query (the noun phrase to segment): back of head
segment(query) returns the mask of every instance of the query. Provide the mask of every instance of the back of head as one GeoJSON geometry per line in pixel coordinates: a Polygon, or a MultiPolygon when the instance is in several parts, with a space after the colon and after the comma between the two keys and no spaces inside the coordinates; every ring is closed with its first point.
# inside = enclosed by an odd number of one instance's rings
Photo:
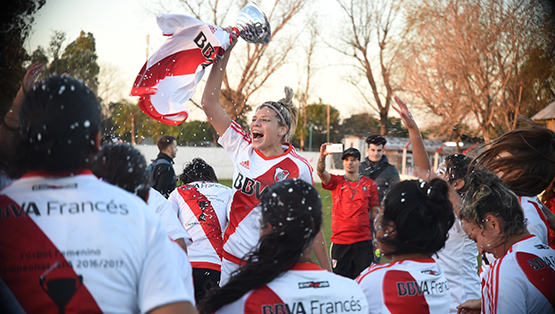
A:
{"type": "Polygon", "coordinates": [[[20,128],[17,137],[17,153],[25,158],[19,158],[16,163],[18,168],[23,172],[34,170],[43,170],[55,172],[73,171],[85,167],[97,151],[96,137],[99,131],[100,119],[100,108],[94,94],[80,81],[68,76],[52,76],[34,85],[33,89],[27,94],[21,108],[20,119],[20,128]]]}
{"type": "Polygon", "coordinates": [[[520,129],[508,132],[492,142],[489,147],[475,158],[472,165],[479,166],[483,166],[495,173],[502,173],[501,177],[507,186],[519,196],[533,196],[537,195],[547,188],[553,180],[555,176],[555,133],[548,129],[540,127],[526,129],[520,129]]]}
{"type": "Polygon", "coordinates": [[[366,141],[368,147],[371,144],[373,144],[377,146],[381,145],[385,146],[387,142],[387,140],[382,135],[378,134],[372,134],[368,136],[365,141],[366,141]]]}
{"type": "Polygon", "coordinates": [[[433,254],[443,248],[447,239],[449,230],[453,224],[455,219],[452,205],[449,199],[447,183],[440,179],[433,179],[430,183],[420,180],[409,180],[398,183],[388,192],[384,200],[383,223],[394,222],[396,233],[394,237],[385,237],[382,241],[392,247],[393,252],[386,252],[392,254],[428,253],[433,254]]]}
{"type": "Polygon", "coordinates": [[[261,200],[262,220],[262,226],[272,225],[272,230],[262,235],[258,244],[247,257],[247,264],[234,273],[228,283],[219,289],[210,290],[208,297],[201,304],[201,313],[212,313],[225,305],[236,301],[249,291],[263,286],[272,281],[282,273],[292,268],[301,258],[306,249],[311,245],[314,238],[320,230],[322,221],[322,205],[317,191],[313,186],[299,179],[286,179],[266,188],[261,200]]]}
{"type": "Polygon", "coordinates": [[[299,179],[289,179],[278,182],[267,188],[261,199],[262,217],[263,224],[271,224],[273,227],[273,232],[263,237],[262,242],[265,238],[275,237],[275,241],[286,242],[293,246],[297,246],[300,241],[303,247],[300,252],[310,245],[313,239],[320,229],[322,221],[322,207],[320,198],[316,189],[311,185],[299,179]]]}
{"type": "Polygon", "coordinates": [[[201,158],[194,158],[192,161],[184,165],[182,174],[179,175],[179,179],[183,184],[187,184],[193,182],[199,181],[216,182],[217,184],[218,180],[213,168],[201,158]]]}
{"type": "Polygon", "coordinates": [[[150,188],[150,172],[148,171],[145,159],[141,153],[134,147],[126,143],[118,143],[114,144],[109,144],[102,146],[101,150],[92,164],[91,169],[96,176],[105,180],[109,183],[117,186],[140,197],[146,202],[148,193],[150,188]]]}
{"type": "Polygon", "coordinates": [[[166,135],[164,135],[159,138],[157,142],[157,146],[159,150],[160,151],[164,151],[177,140],[176,139],[174,136],[166,135]]]}
{"type": "Polygon", "coordinates": [[[448,175],[447,181],[452,184],[455,181],[460,179],[465,181],[465,185],[461,189],[457,190],[461,194],[465,192],[468,188],[467,181],[467,177],[468,169],[470,165],[472,160],[468,157],[463,154],[451,154],[446,157],[444,161],[446,167],[446,171],[448,175]]]}
{"type": "Polygon", "coordinates": [[[522,234],[526,229],[524,219],[524,215],[518,198],[515,193],[508,188],[501,179],[491,172],[483,170],[475,169],[468,175],[469,188],[462,201],[461,207],[459,211],[459,219],[471,222],[484,229],[486,215],[492,215],[502,219],[504,223],[502,230],[503,235],[507,238],[513,235],[522,234]]]}
{"type": "Polygon", "coordinates": [[[285,97],[276,102],[270,101],[265,102],[257,108],[257,110],[263,107],[268,107],[275,111],[278,119],[278,123],[283,126],[287,126],[288,130],[284,137],[284,141],[288,141],[290,137],[294,135],[296,129],[298,118],[298,108],[292,103],[294,92],[292,88],[286,86],[284,89],[285,97]]]}

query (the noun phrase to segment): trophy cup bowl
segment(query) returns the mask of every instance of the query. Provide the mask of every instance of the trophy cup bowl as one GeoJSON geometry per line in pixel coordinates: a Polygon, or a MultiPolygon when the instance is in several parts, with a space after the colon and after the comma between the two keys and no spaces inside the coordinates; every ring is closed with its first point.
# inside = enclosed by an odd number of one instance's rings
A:
{"type": "Polygon", "coordinates": [[[249,2],[240,12],[236,22],[236,27],[241,38],[250,43],[259,44],[268,44],[271,38],[271,30],[269,20],[257,3],[253,2],[249,2]]]}

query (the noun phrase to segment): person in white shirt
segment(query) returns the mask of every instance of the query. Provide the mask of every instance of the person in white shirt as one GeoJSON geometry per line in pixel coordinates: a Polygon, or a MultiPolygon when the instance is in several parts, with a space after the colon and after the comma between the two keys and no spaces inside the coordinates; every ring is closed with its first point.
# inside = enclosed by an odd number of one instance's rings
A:
{"type": "Polygon", "coordinates": [[[171,193],[168,200],[173,210],[182,225],[192,237],[193,242],[188,247],[188,255],[192,265],[195,290],[195,297],[197,302],[201,300],[207,291],[219,285],[221,270],[221,264],[223,244],[223,232],[228,223],[227,210],[233,194],[231,188],[219,183],[214,169],[201,158],[195,158],[185,165],[179,179],[183,184],[171,193]]]}
{"type": "MultiPolygon", "coordinates": [[[[231,33],[232,44],[226,51],[222,59],[213,65],[207,80],[202,98],[202,107],[209,121],[220,136],[218,141],[228,153],[234,165],[233,184],[234,195],[229,210],[229,225],[225,231],[220,285],[226,283],[231,273],[244,264],[243,257],[257,244],[259,237],[257,231],[260,215],[260,197],[266,188],[279,181],[289,178],[299,178],[312,185],[312,168],[307,159],[299,155],[292,145],[286,142],[290,136],[294,134],[297,122],[298,109],[292,104],[293,92],[291,88],[285,87],[285,97],[277,102],[271,101],[265,102],[256,109],[250,124],[250,134],[244,131],[238,123],[232,120],[220,104],[221,87],[231,52],[237,41],[237,37],[228,27],[227,31],[231,33]]],[[[321,230],[313,244],[313,251],[320,265],[331,272],[331,266],[328,255],[324,235],[321,230]]]]}
{"type": "Polygon", "coordinates": [[[147,168],[144,156],[134,147],[128,143],[108,142],[102,146],[100,151],[91,165],[91,169],[96,176],[109,183],[120,187],[127,191],[136,195],[145,201],[148,205],[158,216],[161,220],[170,238],[178,244],[187,253],[187,246],[192,243],[192,239],[180,222],[175,212],[166,198],[160,193],[150,186],[151,174],[147,168]]]}
{"type": "Polygon", "coordinates": [[[210,291],[199,307],[201,313],[235,314],[243,313],[368,313],[366,299],[359,286],[352,280],[329,272],[317,266],[312,260],[311,246],[316,236],[320,231],[322,222],[322,207],[318,192],[313,186],[299,179],[286,179],[268,187],[261,200],[262,215],[259,223],[260,241],[247,257],[247,263],[238,270],[224,286],[210,291]]]}
{"type": "Polygon", "coordinates": [[[409,180],[398,183],[386,194],[378,216],[375,220],[376,238],[382,255],[392,261],[389,263],[373,265],[362,272],[356,280],[362,287],[367,299],[370,313],[426,313],[437,314],[449,312],[450,300],[449,286],[442,269],[431,256],[444,247],[450,229],[455,219],[448,192],[449,188],[445,181],[436,178],[429,183],[422,180],[409,180]]]}
{"type": "Polygon", "coordinates": [[[184,253],[168,237],[159,219],[144,201],[120,188],[97,179],[87,167],[100,148],[100,107],[94,94],[81,81],[64,75],[50,77],[36,84],[27,94],[21,108],[18,134],[15,139],[18,151],[24,157],[17,161],[17,166],[24,174],[22,178],[14,181],[0,192],[0,239],[1,291],[11,291],[0,295],[0,306],[29,313],[50,312],[161,313],[195,313],[191,276],[180,268],[180,264],[188,262],[184,253]]]}
{"type": "Polygon", "coordinates": [[[481,300],[469,300],[459,306],[459,313],[482,313],[488,314],[515,313],[544,314],[555,313],[555,251],[548,246],[536,236],[527,230],[525,221],[526,217],[521,207],[517,195],[508,188],[495,174],[477,169],[471,172],[468,179],[470,187],[463,200],[459,214],[463,228],[471,240],[475,242],[481,254],[487,252],[492,254],[496,260],[491,264],[488,272],[484,274],[482,282],[482,295],[481,300]]]}

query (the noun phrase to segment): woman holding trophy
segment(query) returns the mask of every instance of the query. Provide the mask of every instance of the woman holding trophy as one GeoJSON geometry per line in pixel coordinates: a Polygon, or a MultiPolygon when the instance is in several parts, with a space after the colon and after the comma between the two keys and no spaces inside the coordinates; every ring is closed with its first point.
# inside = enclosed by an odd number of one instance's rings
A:
{"type": "MultiPolygon", "coordinates": [[[[237,41],[237,36],[230,27],[225,30],[230,32],[231,45],[226,51],[222,59],[212,66],[202,97],[202,104],[209,121],[220,136],[218,141],[227,151],[234,164],[233,186],[234,194],[228,213],[230,222],[225,231],[220,285],[225,284],[234,271],[246,263],[243,257],[255,247],[259,239],[260,219],[261,213],[259,205],[261,196],[268,186],[285,179],[298,178],[313,185],[311,166],[305,158],[299,155],[292,145],[286,142],[290,135],[295,133],[298,111],[292,103],[293,89],[285,87],[285,97],[277,102],[271,101],[265,102],[257,108],[250,124],[250,135],[239,124],[231,119],[220,105],[221,86],[228,61],[232,50],[237,41]]],[[[319,231],[311,248],[316,256],[321,267],[331,271],[323,232],[319,231]]]]}

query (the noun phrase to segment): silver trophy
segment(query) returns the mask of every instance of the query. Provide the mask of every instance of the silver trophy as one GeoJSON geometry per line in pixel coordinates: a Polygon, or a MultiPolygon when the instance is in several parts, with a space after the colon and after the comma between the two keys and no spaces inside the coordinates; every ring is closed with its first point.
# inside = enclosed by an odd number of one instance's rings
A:
{"type": "Polygon", "coordinates": [[[249,2],[240,12],[236,22],[236,27],[234,28],[245,41],[256,44],[268,44],[271,38],[271,30],[269,20],[257,3],[253,2],[249,2]]]}

